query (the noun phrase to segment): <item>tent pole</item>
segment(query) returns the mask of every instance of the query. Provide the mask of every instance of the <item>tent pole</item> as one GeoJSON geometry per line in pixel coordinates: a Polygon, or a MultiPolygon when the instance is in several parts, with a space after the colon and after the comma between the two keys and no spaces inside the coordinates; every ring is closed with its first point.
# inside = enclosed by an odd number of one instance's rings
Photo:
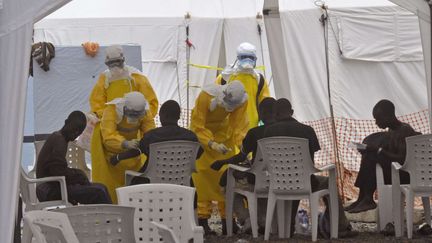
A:
{"type": "Polygon", "coordinates": [[[189,12],[185,15],[186,31],[186,41],[185,39],[186,47],[186,67],[187,65],[186,72],[186,120],[186,124],[187,128],[189,128],[190,110],[190,61],[190,50],[192,45],[189,39],[189,24],[191,16],[189,12]]]}
{"type": "Polygon", "coordinates": [[[259,37],[261,53],[261,57],[264,69],[263,70],[264,77],[266,77],[266,73],[265,62],[263,50],[262,32],[262,28],[261,24],[263,20],[263,16],[258,12],[256,16],[257,22],[257,30],[259,37]]]}
{"type": "Polygon", "coordinates": [[[328,10],[327,6],[323,3],[320,7],[323,13],[321,16],[320,21],[322,24],[324,32],[325,54],[326,71],[326,75],[328,92],[328,96],[330,113],[331,123],[333,142],[333,146],[335,161],[336,168],[338,173],[338,187],[339,193],[342,198],[342,202],[346,201],[343,188],[343,178],[344,176],[343,171],[343,167],[340,162],[339,154],[339,150],[337,140],[336,125],[335,121],[333,105],[332,106],[331,92],[330,77],[329,66],[328,43],[328,10]]]}

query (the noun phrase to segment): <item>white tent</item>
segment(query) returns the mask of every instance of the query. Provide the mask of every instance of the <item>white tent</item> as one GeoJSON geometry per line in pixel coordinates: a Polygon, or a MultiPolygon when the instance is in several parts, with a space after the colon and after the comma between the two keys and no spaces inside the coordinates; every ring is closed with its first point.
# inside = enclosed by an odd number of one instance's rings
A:
{"type": "Polygon", "coordinates": [[[0,234],[2,242],[12,242],[14,223],[17,201],[19,165],[23,132],[26,93],[30,51],[32,40],[32,32],[34,23],[68,2],[68,0],[43,0],[39,1],[21,0],[0,0],[0,82],[2,87],[0,90],[0,110],[2,115],[0,118],[0,153],[2,157],[0,164],[0,194],[3,198],[0,202],[0,217],[1,221],[0,234]]]}
{"type": "MultiPolygon", "coordinates": [[[[251,42],[258,47],[259,65],[265,64],[267,78],[275,84],[276,97],[287,97],[292,101],[296,117],[300,120],[310,122],[321,136],[320,141],[324,154],[331,154],[331,145],[329,129],[329,103],[325,64],[324,31],[318,19],[322,13],[312,0],[280,1],[264,0],[171,0],[163,1],[137,0],[118,1],[112,0],[75,0],[36,24],[34,35],[34,41],[49,41],[60,46],[78,46],[87,41],[94,41],[102,45],[134,43],[141,45],[141,54],[144,73],[148,75],[161,101],[176,99],[186,108],[187,52],[185,42],[187,24],[190,31],[190,39],[195,47],[191,49],[190,62],[196,64],[215,66],[222,66],[235,60],[235,46],[244,41],[251,42]],[[264,17],[265,25],[255,16],[262,11],[263,5],[266,13],[264,17]],[[257,31],[258,24],[266,30],[260,38],[257,31]],[[185,19],[185,13],[190,13],[191,19],[185,19]]],[[[373,126],[371,108],[379,99],[388,98],[395,102],[399,115],[420,120],[416,127],[424,132],[428,131],[428,110],[427,87],[421,54],[420,36],[416,16],[384,0],[330,0],[325,2],[329,8],[329,49],[330,92],[338,129],[342,131],[338,136],[344,140],[359,140],[364,134],[354,125],[363,122],[368,126],[373,126]]],[[[4,161],[0,165],[1,177],[0,195],[15,195],[17,190],[19,144],[22,133],[25,85],[25,74],[28,64],[31,24],[48,10],[52,10],[66,1],[41,1],[36,4],[47,8],[31,7],[31,13],[23,11],[23,6],[31,6],[24,0],[5,0],[0,6],[0,79],[6,88],[1,89],[2,114],[16,114],[12,116],[1,116],[0,121],[2,138],[0,146],[4,161]],[[18,32],[8,32],[21,26],[25,26],[18,32]],[[9,38],[8,33],[21,33],[9,38]],[[14,42],[3,41],[5,36],[14,42]],[[23,25],[16,25],[17,21],[22,21],[23,25]],[[10,9],[10,3],[17,5],[10,9]],[[5,74],[4,70],[14,70],[5,74]]],[[[2,223],[0,234],[10,236],[12,228],[14,198],[1,201],[0,215],[2,223]]],[[[213,81],[217,71],[190,67],[190,85],[199,86],[213,81]]],[[[191,88],[190,109],[199,89],[191,88]]],[[[331,156],[320,156],[323,162],[333,161],[331,156]]]]}

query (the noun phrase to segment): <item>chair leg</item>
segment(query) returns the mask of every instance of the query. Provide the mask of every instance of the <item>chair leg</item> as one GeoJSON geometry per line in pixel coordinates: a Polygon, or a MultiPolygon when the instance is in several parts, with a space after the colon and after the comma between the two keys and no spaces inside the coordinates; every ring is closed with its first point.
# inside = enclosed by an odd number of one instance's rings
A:
{"type": "Polygon", "coordinates": [[[233,206],[235,194],[233,190],[227,188],[226,197],[225,211],[226,217],[227,221],[226,219],[227,236],[232,236],[233,232],[233,220],[232,222],[233,214],[233,206]]]}
{"type": "Polygon", "coordinates": [[[29,226],[24,221],[23,230],[22,243],[30,243],[32,242],[32,238],[33,236],[29,226]]]}
{"type": "Polygon", "coordinates": [[[318,214],[319,202],[319,198],[314,195],[312,196],[311,196],[309,200],[310,200],[311,217],[312,231],[312,240],[314,243],[317,239],[318,227],[318,214]]]}
{"type": "Polygon", "coordinates": [[[413,229],[413,213],[414,201],[414,197],[412,193],[410,192],[408,192],[406,196],[406,213],[407,231],[408,239],[412,239],[413,229]]]}
{"type": "Polygon", "coordinates": [[[265,231],[264,240],[269,240],[270,232],[274,210],[276,205],[276,197],[274,194],[270,193],[269,194],[267,206],[266,219],[266,224],[265,231]]]}
{"type": "Polygon", "coordinates": [[[330,217],[330,237],[334,239],[336,239],[338,238],[339,218],[339,202],[337,194],[331,195],[330,193],[329,199],[330,197],[329,203],[330,217]]]}
{"type": "Polygon", "coordinates": [[[278,235],[280,239],[284,238],[285,234],[285,224],[284,226],[286,216],[285,207],[285,201],[283,200],[278,200],[277,203],[277,211],[278,229],[278,235]]]}
{"type": "Polygon", "coordinates": [[[289,201],[285,201],[285,216],[286,214],[284,225],[285,223],[285,238],[289,238],[292,237],[291,234],[291,218],[296,216],[294,215],[292,215],[292,200],[287,200],[289,201]]]}
{"type": "Polygon", "coordinates": [[[249,213],[251,224],[253,238],[257,238],[258,236],[258,216],[257,218],[258,212],[258,207],[257,198],[254,196],[250,196],[252,195],[248,196],[247,196],[249,211],[249,213]]]}
{"type": "Polygon", "coordinates": [[[403,194],[400,190],[399,188],[393,188],[392,196],[393,198],[393,215],[395,230],[395,236],[398,237],[402,237],[403,233],[403,220],[404,210],[403,199],[404,195],[403,194]]]}
{"type": "Polygon", "coordinates": [[[425,219],[426,223],[429,223],[427,224],[432,225],[431,222],[431,215],[430,198],[428,197],[422,197],[423,207],[424,207],[425,219]]]}

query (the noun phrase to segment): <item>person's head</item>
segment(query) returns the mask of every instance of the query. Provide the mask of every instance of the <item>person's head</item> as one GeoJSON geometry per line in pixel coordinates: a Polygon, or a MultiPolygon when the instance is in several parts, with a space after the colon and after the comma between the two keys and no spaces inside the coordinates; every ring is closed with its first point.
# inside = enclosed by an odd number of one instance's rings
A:
{"type": "Polygon", "coordinates": [[[139,92],[133,91],[135,92],[130,92],[125,94],[124,97],[124,115],[129,123],[136,123],[140,119],[146,115],[146,111],[148,108],[148,103],[143,94],[139,92]]]}
{"type": "Polygon", "coordinates": [[[175,125],[177,124],[179,119],[180,119],[181,110],[179,105],[176,101],[172,100],[169,100],[162,104],[162,105],[159,112],[160,121],[162,125],[162,126],[169,125],[175,125]]]}
{"type": "Polygon", "coordinates": [[[274,105],[274,113],[276,121],[279,121],[291,118],[293,114],[294,110],[293,112],[292,106],[289,100],[285,98],[281,98],[277,100],[276,101],[274,105]]]}
{"type": "Polygon", "coordinates": [[[376,124],[379,128],[384,129],[390,126],[393,122],[397,120],[396,116],[395,115],[395,107],[394,105],[391,101],[384,99],[382,100],[381,100],[374,106],[373,111],[373,116],[375,119],[376,124]]]}
{"type": "Polygon", "coordinates": [[[264,122],[264,124],[269,123],[274,121],[274,105],[276,101],[275,99],[271,97],[266,97],[268,98],[265,98],[260,102],[258,112],[259,110],[259,116],[260,120],[264,122]]]}
{"type": "Polygon", "coordinates": [[[223,85],[222,98],[220,101],[220,105],[225,108],[226,111],[230,112],[234,110],[239,107],[246,102],[247,102],[248,97],[243,85],[240,81],[236,80],[233,81],[225,85],[223,85]]]}
{"type": "Polygon", "coordinates": [[[84,130],[86,126],[87,122],[87,121],[86,117],[84,113],[80,111],[73,111],[73,112],[69,114],[62,129],[61,128],[61,132],[68,142],[69,141],[74,141],[84,130]]]}
{"type": "Polygon", "coordinates": [[[252,69],[256,67],[256,62],[257,58],[256,54],[256,50],[255,46],[249,43],[245,42],[239,45],[237,49],[237,54],[238,66],[242,68],[243,69],[252,69]]]}
{"type": "Polygon", "coordinates": [[[110,71],[115,74],[115,73],[120,72],[123,70],[125,60],[122,47],[119,45],[114,45],[106,48],[105,51],[106,54],[105,63],[110,71]]]}

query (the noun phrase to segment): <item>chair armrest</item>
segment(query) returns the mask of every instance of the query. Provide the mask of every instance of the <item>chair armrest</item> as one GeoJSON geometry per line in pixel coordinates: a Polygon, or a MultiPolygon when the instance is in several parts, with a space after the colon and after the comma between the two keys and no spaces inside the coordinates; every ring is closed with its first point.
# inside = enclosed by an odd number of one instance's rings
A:
{"type": "Polygon", "coordinates": [[[335,170],[336,168],[337,167],[333,164],[328,164],[330,165],[326,165],[320,168],[316,168],[320,171],[326,171],[335,170]]]}
{"type": "Polygon", "coordinates": [[[228,168],[231,169],[243,172],[249,171],[250,169],[251,168],[245,167],[244,167],[232,164],[229,164],[228,168]]]}
{"type": "Polygon", "coordinates": [[[50,177],[46,177],[35,179],[30,178],[26,179],[29,183],[37,183],[35,184],[46,182],[59,182],[60,186],[61,194],[61,200],[65,202],[66,203],[68,203],[67,188],[66,183],[65,176],[52,176],[50,177]]]}
{"type": "Polygon", "coordinates": [[[142,173],[135,171],[130,170],[126,170],[125,173],[126,176],[140,176],[144,173],[142,173]]]}

